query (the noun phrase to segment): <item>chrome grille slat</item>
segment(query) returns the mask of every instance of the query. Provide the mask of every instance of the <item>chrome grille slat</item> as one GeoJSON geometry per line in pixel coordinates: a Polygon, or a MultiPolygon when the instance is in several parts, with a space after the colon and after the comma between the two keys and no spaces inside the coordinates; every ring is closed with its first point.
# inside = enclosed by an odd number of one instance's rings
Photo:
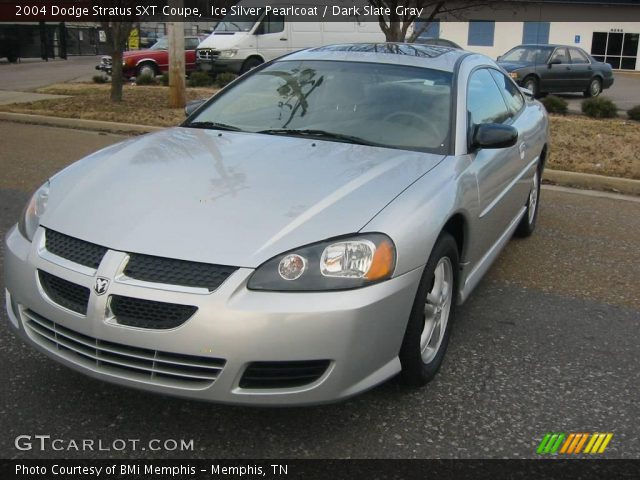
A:
{"type": "Polygon", "coordinates": [[[226,363],[224,359],[177,354],[130,346],[102,340],[79,333],[45,318],[29,310],[23,310],[24,325],[32,338],[49,351],[61,356],[76,355],[70,360],[94,370],[117,375],[121,377],[175,387],[183,386],[204,388],[211,385],[216,379],[226,363]]]}

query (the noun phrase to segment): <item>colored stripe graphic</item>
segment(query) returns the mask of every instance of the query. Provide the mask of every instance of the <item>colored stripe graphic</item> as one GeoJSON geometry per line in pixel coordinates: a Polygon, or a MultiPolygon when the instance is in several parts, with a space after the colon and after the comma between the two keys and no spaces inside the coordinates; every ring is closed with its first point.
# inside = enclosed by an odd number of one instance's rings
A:
{"type": "Polygon", "coordinates": [[[546,433],[536,451],[539,454],[578,454],[582,453],[589,454],[602,454],[606,449],[613,436],[613,433],[572,433],[568,434],[562,433],[546,433]]]}

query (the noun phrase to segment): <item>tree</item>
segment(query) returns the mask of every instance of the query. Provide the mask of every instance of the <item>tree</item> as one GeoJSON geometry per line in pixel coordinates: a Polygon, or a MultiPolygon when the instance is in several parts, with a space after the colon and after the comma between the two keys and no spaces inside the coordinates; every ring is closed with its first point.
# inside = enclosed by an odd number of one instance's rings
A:
{"type": "Polygon", "coordinates": [[[414,42],[429,26],[431,22],[440,17],[447,15],[455,17],[468,10],[497,3],[497,0],[462,0],[458,1],[426,0],[368,0],[372,6],[389,11],[389,15],[378,15],[378,20],[380,27],[386,38],[387,42],[414,42]],[[406,13],[399,15],[395,9],[403,6],[422,10],[420,17],[408,9],[403,9],[406,13]],[[418,28],[414,28],[411,34],[407,37],[409,30],[416,20],[420,20],[424,23],[418,28]]]}
{"type": "Polygon", "coordinates": [[[123,52],[125,49],[128,38],[132,28],[133,22],[109,21],[100,21],[102,29],[106,32],[108,51],[112,60],[111,85],[110,98],[112,102],[122,102],[123,78],[123,52]]]}
{"type": "Polygon", "coordinates": [[[112,102],[122,102],[123,76],[123,52],[126,47],[128,39],[134,23],[131,21],[120,21],[125,15],[125,11],[135,11],[136,2],[133,0],[110,0],[109,5],[109,11],[116,13],[121,13],[121,15],[110,15],[106,14],[99,17],[101,28],[106,32],[108,52],[112,59],[112,73],[110,97],[112,102]]]}

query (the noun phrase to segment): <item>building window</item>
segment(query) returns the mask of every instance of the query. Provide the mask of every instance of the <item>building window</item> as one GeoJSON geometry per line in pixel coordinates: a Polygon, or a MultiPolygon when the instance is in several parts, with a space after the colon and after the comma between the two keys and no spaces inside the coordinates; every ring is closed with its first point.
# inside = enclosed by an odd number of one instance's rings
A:
{"type": "Polygon", "coordinates": [[[470,21],[469,24],[468,40],[467,44],[470,46],[494,46],[495,21],[470,21]]]}
{"type": "Polygon", "coordinates": [[[549,42],[550,22],[524,22],[523,35],[522,44],[548,44],[549,42]]]}
{"type": "MultiPolygon", "coordinates": [[[[432,20],[424,31],[419,36],[419,38],[440,38],[440,20],[432,20]]],[[[423,21],[416,21],[416,29],[419,30],[428,22],[423,21]]]]}
{"type": "Polygon", "coordinates": [[[636,33],[623,33],[611,31],[611,32],[593,32],[591,53],[596,60],[608,63],[615,69],[631,70],[635,70],[639,54],[638,48],[640,41],[640,34],[636,33]]]}

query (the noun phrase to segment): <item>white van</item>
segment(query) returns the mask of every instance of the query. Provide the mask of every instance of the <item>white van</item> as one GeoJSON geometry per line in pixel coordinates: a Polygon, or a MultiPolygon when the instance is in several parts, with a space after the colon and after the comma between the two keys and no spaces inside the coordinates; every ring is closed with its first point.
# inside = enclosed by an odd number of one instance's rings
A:
{"type": "Polygon", "coordinates": [[[362,42],[385,42],[385,37],[377,22],[359,22],[355,19],[351,21],[329,22],[301,22],[289,21],[287,17],[270,14],[253,17],[244,17],[240,21],[236,15],[232,21],[228,15],[217,25],[213,33],[198,45],[196,52],[196,62],[199,70],[211,73],[231,72],[241,74],[263,63],[294,51],[306,48],[339,43],[362,42]]]}

